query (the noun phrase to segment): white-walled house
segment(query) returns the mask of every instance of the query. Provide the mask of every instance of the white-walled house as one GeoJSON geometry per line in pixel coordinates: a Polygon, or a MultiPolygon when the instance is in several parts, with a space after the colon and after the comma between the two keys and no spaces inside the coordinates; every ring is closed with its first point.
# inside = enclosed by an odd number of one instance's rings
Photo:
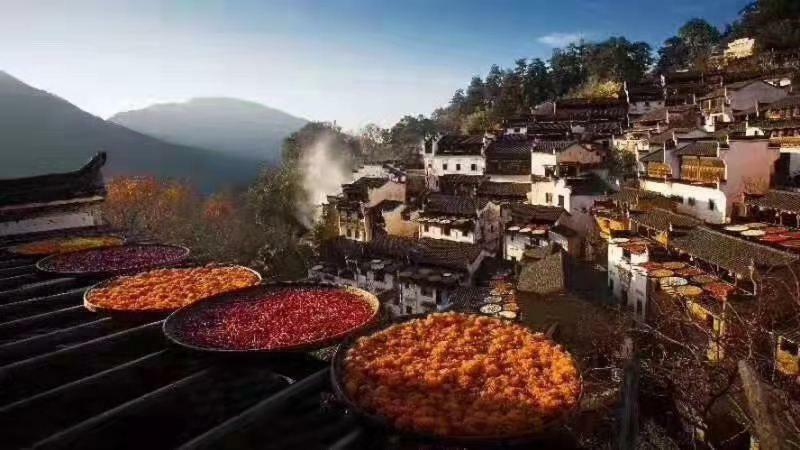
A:
{"type": "Polygon", "coordinates": [[[550,177],[573,176],[579,175],[582,169],[595,167],[604,161],[606,152],[593,144],[585,143],[580,143],[576,141],[540,141],[535,144],[530,155],[531,160],[530,167],[530,174],[539,177],[550,177]]]}
{"type": "Polygon", "coordinates": [[[729,221],[734,202],[742,202],[745,193],[752,194],[764,193],[768,189],[774,173],[775,162],[779,159],[779,150],[770,146],[767,139],[762,138],[732,139],[727,145],[716,141],[697,141],[668,151],[655,152],[647,157],[647,171],[640,180],[641,189],[672,198],[678,202],[677,211],[693,216],[710,223],[721,224],[729,221]]]}
{"type": "Polygon", "coordinates": [[[654,288],[651,280],[648,276],[647,271],[642,265],[649,261],[649,247],[645,244],[630,245],[626,238],[624,243],[612,238],[608,245],[608,288],[612,295],[619,303],[628,307],[634,314],[635,319],[642,321],[646,319],[649,299],[654,288]]]}
{"type": "Polygon", "coordinates": [[[371,209],[385,201],[404,202],[406,195],[406,182],[400,182],[387,178],[372,178],[366,177],[359,179],[352,183],[343,185],[341,197],[334,199],[338,225],[339,235],[353,240],[367,242],[373,238],[374,216],[377,212],[371,209]]]}
{"type": "Polygon", "coordinates": [[[470,197],[440,194],[431,194],[426,200],[422,211],[417,219],[419,226],[419,236],[425,238],[438,239],[471,244],[479,244],[485,248],[496,251],[501,230],[500,213],[500,205],[492,202],[470,197]]]}
{"type": "Polygon", "coordinates": [[[521,261],[526,250],[536,247],[547,246],[550,241],[548,232],[567,212],[562,208],[557,207],[520,204],[509,204],[501,206],[501,214],[504,225],[502,257],[507,260],[517,262],[521,261]]]}
{"type": "Polygon", "coordinates": [[[471,175],[483,175],[486,166],[484,157],[485,139],[483,135],[445,135],[424,143],[423,149],[423,157],[426,173],[434,190],[437,190],[436,179],[441,176],[450,174],[471,175]]]}
{"type": "Polygon", "coordinates": [[[335,242],[337,259],[313,267],[309,272],[309,279],[353,285],[390,299],[384,306],[395,315],[417,314],[447,309],[450,305],[450,295],[461,287],[473,285],[475,275],[485,258],[494,255],[477,245],[425,238],[419,239],[394,236],[379,236],[367,243],[340,239],[335,242]]]}
{"type": "Polygon", "coordinates": [[[659,82],[634,83],[625,81],[623,85],[623,89],[628,105],[628,113],[631,118],[639,117],[661,108],[665,107],[665,92],[663,84],[659,82]]]}
{"type": "Polygon", "coordinates": [[[486,167],[485,174],[489,176],[491,181],[498,182],[512,182],[516,183],[529,181],[531,166],[531,153],[537,140],[526,135],[509,134],[489,141],[485,151],[486,159],[486,167]]]}
{"type": "Polygon", "coordinates": [[[571,216],[569,226],[582,236],[594,229],[596,223],[591,214],[591,210],[595,202],[606,199],[614,190],[598,174],[589,173],[579,177],[552,178],[544,177],[533,177],[530,204],[537,205],[554,206],[564,208],[571,216]]]}

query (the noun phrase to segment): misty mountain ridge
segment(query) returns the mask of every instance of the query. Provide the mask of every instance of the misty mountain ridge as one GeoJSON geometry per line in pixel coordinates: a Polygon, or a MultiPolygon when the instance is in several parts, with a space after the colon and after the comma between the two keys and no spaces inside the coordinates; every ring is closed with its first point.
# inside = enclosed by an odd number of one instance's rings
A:
{"type": "Polygon", "coordinates": [[[175,144],[204,148],[255,160],[276,162],[280,160],[282,143],[286,137],[306,124],[306,120],[252,101],[222,97],[198,97],[185,102],[156,104],[142,109],[118,113],[108,120],[147,135],[175,144]]]}
{"type": "Polygon", "coordinates": [[[108,152],[108,163],[103,172],[107,175],[153,175],[163,178],[188,179],[204,192],[210,192],[225,187],[246,185],[256,177],[261,167],[250,159],[206,149],[168,143],[91,115],[65,100],[47,92],[30,86],[0,70],[0,178],[15,178],[48,173],[72,171],[80,167],[95,153],[102,150],[108,152]]]}

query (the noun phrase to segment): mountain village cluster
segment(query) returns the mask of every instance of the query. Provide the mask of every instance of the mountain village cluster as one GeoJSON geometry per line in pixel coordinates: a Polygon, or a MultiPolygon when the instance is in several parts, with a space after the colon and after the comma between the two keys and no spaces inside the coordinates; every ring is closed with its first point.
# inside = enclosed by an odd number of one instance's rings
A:
{"type": "MultiPolygon", "coordinates": [[[[757,69],[740,70],[741,60],[752,60],[752,39],[731,42],[716,70],[677,72],[625,83],[617,99],[568,99],[548,102],[481,135],[442,135],[419,143],[419,164],[413,168],[393,162],[364,164],[324,207],[339,233],[309,273],[311,279],[359,286],[378,295],[395,316],[453,309],[519,319],[520,310],[492,304],[490,290],[497,280],[506,280],[519,293],[545,295],[564,290],[572,266],[590,261],[593,269],[607,272],[606,292],[598,291],[596,296],[628,309],[637,322],[656,320],[653,303],[661,295],[679,299],[687,304],[696,320],[710,329],[706,354],[711,361],[729,350],[722,344],[728,307],[756,302],[768,281],[764,273],[789,273],[800,260],[800,150],[800,93],[792,83],[798,59],[774,54],[757,69]],[[616,154],[635,162],[634,174],[622,176],[609,163],[616,154]]],[[[773,315],[769,353],[774,354],[775,370],[790,378],[798,376],[800,333],[793,308],[789,306],[773,315]]]]}

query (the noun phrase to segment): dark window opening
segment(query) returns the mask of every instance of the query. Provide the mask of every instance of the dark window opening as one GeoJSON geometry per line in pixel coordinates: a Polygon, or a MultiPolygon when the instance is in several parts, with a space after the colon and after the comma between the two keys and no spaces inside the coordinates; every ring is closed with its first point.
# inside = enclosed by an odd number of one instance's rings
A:
{"type": "Polygon", "coordinates": [[[442,166],[442,170],[448,170],[448,165],[447,163],[443,163],[442,166]]]}
{"type": "Polygon", "coordinates": [[[564,207],[565,203],[565,199],[563,195],[559,195],[558,198],[558,204],[560,207],[564,207]]]}
{"type": "Polygon", "coordinates": [[[460,171],[461,169],[461,164],[456,164],[456,171],[460,171]]]}
{"type": "Polygon", "coordinates": [[[477,171],[477,164],[471,164],[471,170],[473,171],[477,171]]]}
{"type": "Polygon", "coordinates": [[[713,211],[716,208],[714,200],[709,199],[711,200],[708,201],[708,209],[713,211]]]}

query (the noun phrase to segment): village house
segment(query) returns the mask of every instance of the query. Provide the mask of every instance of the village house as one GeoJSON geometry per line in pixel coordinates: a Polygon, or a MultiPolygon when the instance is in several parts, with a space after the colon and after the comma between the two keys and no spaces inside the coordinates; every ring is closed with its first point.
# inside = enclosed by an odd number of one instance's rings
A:
{"type": "Polygon", "coordinates": [[[406,186],[404,182],[399,182],[386,178],[370,178],[366,177],[359,179],[352,183],[343,185],[341,196],[329,198],[329,202],[333,202],[333,206],[336,212],[339,235],[353,240],[367,242],[373,238],[376,218],[384,212],[384,208],[373,209],[386,200],[404,202],[406,198],[406,186]]]}
{"type": "Polygon", "coordinates": [[[587,143],[580,143],[576,141],[539,141],[534,145],[530,154],[530,170],[529,174],[538,177],[558,178],[559,177],[578,176],[587,171],[597,169],[605,159],[606,151],[595,144],[587,143]]]}
{"type": "Polygon", "coordinates": [[[472,244],[478,244],[493,251],[499,247],[499,237],[501,232],[500,209],[499,205],[492,202],[472,197],[456,196],[440,194],[431,194],[427,199],[421,213],[417,219],[419,226],[419,236],[423,238],[439,239],[472,244]]]}
{"type": "Polygon", "coordinates": [[[509,134],[489,141],[485,151],[486,159],[486,167],[485,174],[489,176],[492,181],[505,182],[525,182],[529,181],[531,162],[531,153],[536,141],[526,135],[509,134]]]}
{"type": "Polygon", "coordinates": [[[739,82],[728,84],[718,88],[698,99],[704,119],[704,130],[712,132],[722,123],[729,123],[735,121],[735,116],[758,108],[760,104],[772,103],[787,96],[786,90],[776,87],[760,79],[739,82]]]}
{"type": "Polygon", "coordinates": [[[309,272],[309,279],[356,286],[374,293],[385,301],[384,305],[395,316],[445,310],[452,306],[451,294],[462,287],[474,285],[474,278],[484,259],[494,256],[477,245],[425,238],[420,239],[392,236],[381,236],[368,243],[349,241],[341,238],[337,241],[328,243],[327,262],[313,267],[309,272]]]}
{"type": "Polygon", "coordinates": [[[425,142],[423,146],[423,156],[426,173],[429,179],[429,187],[438,191],[437,178],[449,174],[470,175],[483,175],[486,167],[484,152],[486,142],[483,135],[445,135],[425,142]]]}
{"type": "Polygon", "coordinates": [[[628,104],[628,113],[631,120],[661,108],[665,107],[665,92],[663,84],[663,78],[655,82],[631,82],[627,81],[623,83],[623,91],[628,104]]]}
{"type": "Polygon", "coordinates": [[[502,257],[515,263],[521,261],[526,250],[533,248],[545,246],[550,243],[549,232],[567,212],[560,207],[520,204],[512,203],[501,207],[501,214],[504,225],[502,257]]]}
{"type": "Polygon", "coordinates": [[[24,178],[0,180],[0,236],[5,236],[54,230],[97,226],[103,224],[101,206],[107,194],[101,170],[106,161],[106,153],[98,153],[85,165],[77,171],[24,178]]]}
{"type": "Polygon", "coordinates": [[[679,212],[691,215],[710,223],[726,223],[731,217],[733,204],[742,200],[744,193],[764,193],[771,183],[775,162],[779,159],[778,151],[770,146],[766,139],[748,139],[730,140],[727,144],[716,141],[696,141],[670,149],[657,150],[640,159],[647,166],[640,179],[640,188],[675,200],[679,203],[677,208],[679,212]]]}

